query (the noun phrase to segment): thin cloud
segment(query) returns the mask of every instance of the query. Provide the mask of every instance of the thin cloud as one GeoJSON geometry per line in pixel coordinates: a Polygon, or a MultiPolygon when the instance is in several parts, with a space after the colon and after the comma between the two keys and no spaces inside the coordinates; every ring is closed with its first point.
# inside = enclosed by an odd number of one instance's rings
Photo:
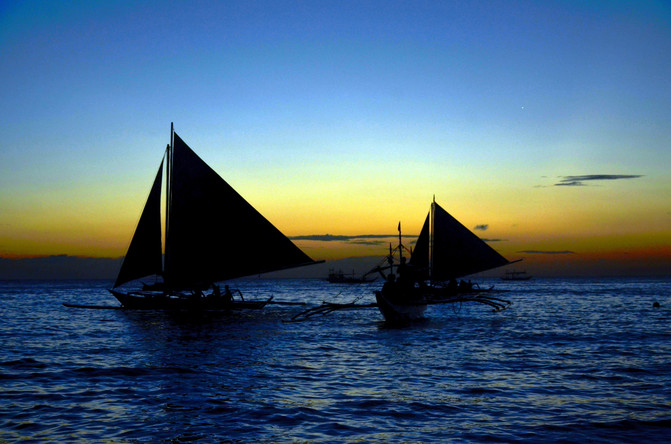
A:
{"type": "Polygon", "coordinates": [[[587,186],[586,182],[592,181],[615,180],[633,179],[643,177],[643,175],[617,175],[597,174],[592,175],[561,176],[561,178],[559,182],[554,185],[557,186],[587,186]]]}
{"type": "Polygon", "coordinates": [[[294,240],[303,240],[324,241],[346,241],[352,239],[352,236],[336,235],[326,234],[321,235],[308,235],[290,236],[289,239],[294,240]]]}
{"type": "Polygon", "coordinates": [[[522,251],[518,251],[518,253],[533,254],[559,255],[568,254],[576,254],[575,252],[568,250],[524,250],[522,251]]]}
{"type": "Polygon", "coordinates": [[[473,228],[476,230],[486,231],[488,228],[488,224],[479,224],[481,225],[477,225],[473,228]]]}
{"type": "Polygon", "coordinates": [[[572,182],[565,181],[561,181],[563,182],[556,183],[555,186],[567,186],[578,187],[587,186],[587,185],[580,181],[570,181],[572,182]]]}
{"type": "Polygon", "coordinates": [[[481,238],[481,240],[488,243],[493,242],[506,242],[507,240],[508,239],[494,238],[481,238]]]}
{"type": "Polygon", "coordinates": [[[360,239],[356,239],[354,240],[348,241],[348,243],[357,245],[376,246],[382,245],[386,244],[386,241],[382,240],[370,240],[360,239]]]}
{"type": "MultiPolygon", "coordinates": [[[[302,235],[289,237],[289,239],[294,240],[326,241],[327,242],[336,241],[358,243],[364,243],[368,242],[377,243],[381,242],[383,239],[396,238],[398,234],[380,234],[382,235],[375,234],[353,235],[352,236],[348,235],[314,234],[316,235],[302,235]]],[[[410,238],[417,237],[416,235],[403,235],[404,238],[410,238]]]]}

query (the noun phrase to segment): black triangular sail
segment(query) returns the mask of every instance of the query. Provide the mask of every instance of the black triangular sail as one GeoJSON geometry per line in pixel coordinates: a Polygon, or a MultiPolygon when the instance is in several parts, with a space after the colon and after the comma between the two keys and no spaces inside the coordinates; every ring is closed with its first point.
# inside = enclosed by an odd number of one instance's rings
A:
{"type": "Polygon", "coordinates": [[[175,132],[172,157],[170,201],[168,219],[169,231],[167,235],[165,277],[166,283],[173,288],[191,288],[208,285],[214,282],[276,270],[315,263],[255,209],[210,167],[194,153],[175,132]]]}
{"type": "Polygon", "coordinates": [[[434,202],[434,229],[432,267],[432,280],[447,280],[480,272],[508,264],[510,262],[502,256],[453,217],[446,211],[434,202]]]}
{"type": "Polygon", "coordinates": [[[162,161],[129,247],[114,285],[117,287],[129,281],[154,274],[161,274],[162,266],[161,223],[160,211],[161,203],[161,192],[163,165],[162,161]]]}
{"type": "Polygon", "coordinates": [[[409,263],[419,270],[431,267],[430,276],[431,280],[445,281],[472,274],[509,264],[510,262],[502,256],[443,209],[437,203],[433,202],[433,247],[430,246],[431,238],[430,230],[431,224],[431,212],[427,216],[409,263]]]}

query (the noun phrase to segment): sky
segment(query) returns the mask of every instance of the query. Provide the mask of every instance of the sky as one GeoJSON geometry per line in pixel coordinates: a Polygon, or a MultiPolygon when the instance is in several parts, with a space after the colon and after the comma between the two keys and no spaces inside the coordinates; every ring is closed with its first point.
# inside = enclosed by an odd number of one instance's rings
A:
{"type": "Polygon", "coordinates": [[[123,257],[170,136],[170,127],[250,203],[313,258],[330,260],[361,255],[382,255],[400,220],[406,236],[417,235],[433,199],[507,258],[539,272],[585,270],[669,274],[671,258],[671,6],[665,1],[220,1],[67,2],[10,0],[0,3],[0,258],[48,256],[123,257]]]}

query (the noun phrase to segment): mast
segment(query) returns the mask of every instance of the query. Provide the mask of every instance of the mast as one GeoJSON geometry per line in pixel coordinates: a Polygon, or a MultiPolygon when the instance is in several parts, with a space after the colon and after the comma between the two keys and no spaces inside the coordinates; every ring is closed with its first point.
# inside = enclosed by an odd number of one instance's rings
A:
{"type": "Polygon", "coordinates": [[[431,203],[430,210],[429,248],[429,280],[431,280],[433,273],[433,260],[434,238],[434,232],[435,210],[435,204],[436,206],[435,198],[435,194],[433,197],[433,202],[431,203]]]}
{"type": "Polygon", "coordinates": [[[400,220],[398,225],[399,239],[399,263],[402,261],[403,257],[403,248],[402,241],[401,228],[401,224],[400,220]]]}
{"type": "Polygon", "coordinates": [[[165,281],[165,275],[168,267],[166,266],[170,263],[169,259],[170,253],[169,230],[170,224],[172,193],[173,163],[174,151],[173,153],[174,139],[174,125],[171,121],[170,142],[166,147],[167,157],[167,164],[166,169],[167,173],[166,186],[166,208],[165,231],[165,253],[164,276],[164,283],[165,281]]]}
{"type": "Polygon", "coordinates": [[[390,268],[390,274],[393,274],[393,251],[391,242],[390,241],[389,248],[389,252],[388,261],[390,268]]]}

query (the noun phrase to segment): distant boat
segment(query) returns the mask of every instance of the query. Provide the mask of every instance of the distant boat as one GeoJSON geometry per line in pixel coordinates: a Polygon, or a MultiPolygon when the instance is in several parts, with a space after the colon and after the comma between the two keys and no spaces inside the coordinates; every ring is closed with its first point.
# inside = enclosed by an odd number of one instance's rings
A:
{"type": "Polygon", "coordinates": [[[328,273],[327,281],[331,283],[345,283],[349,284],[362,283],[367,283],[371,282],[375,280],[375,276],[358,276],[353,272],[350,274],[346,274],[341,270],[336,271],[332,269],[328,273]]]}
{"type": "Polygon", "coordinates": [[[504,274],[501,278],[502,280],[509,281],[524,281],[529,280],[533,277],[525,272],[527,271],[508,271],[504,273],[504,274]]]}
{"type": "Polygon", "coordinates": [[[243,198],[194,152],[174,131],[171,124],[171,142],[167,148],[115,283],[110,291],[125,308],[158,309],[218,309],[263,308],[271,299],[256,301],[244,300],[241,292],[226,287],[223,292],[216,283],[245,276],[318,263],[305,254],[243,198]],[[166,191],[165,254],[162,258],[161,194],[164,161],[167,169],[166,191]],[[136,290],[121,290],[120,286],[149,276],[156,276],[158,281],[136,290]]]}
{"type": "Polygon", "coordinates": [[[418,319],[424,316],[427,304],[466,301],[473,301],[487,304],[498,310],[505,308],[510,302],[479,294],[475,296],[464,296],[470,293],[479,293],[483,291],[467,282],[456,283],[458,278],[509,264],[511,263],[469,230],[436,203],[434,199],[417,241],[414,251],[410,251],[410,261],[406,264],[403,250],[409,251],[402,244],[399,222],[399,246],[393,251],[390,245],[390,253],[387,259],[388,266],[373,269],[384,275],[383,270],[391,270],[386,277],[387,281],[381,290],[376,292],[376,299],[381,312],[387,321],[405,321],[418,319]],[[398,280],[393,272],[396,250],[399,257],[397,268],[398,280]]]}

